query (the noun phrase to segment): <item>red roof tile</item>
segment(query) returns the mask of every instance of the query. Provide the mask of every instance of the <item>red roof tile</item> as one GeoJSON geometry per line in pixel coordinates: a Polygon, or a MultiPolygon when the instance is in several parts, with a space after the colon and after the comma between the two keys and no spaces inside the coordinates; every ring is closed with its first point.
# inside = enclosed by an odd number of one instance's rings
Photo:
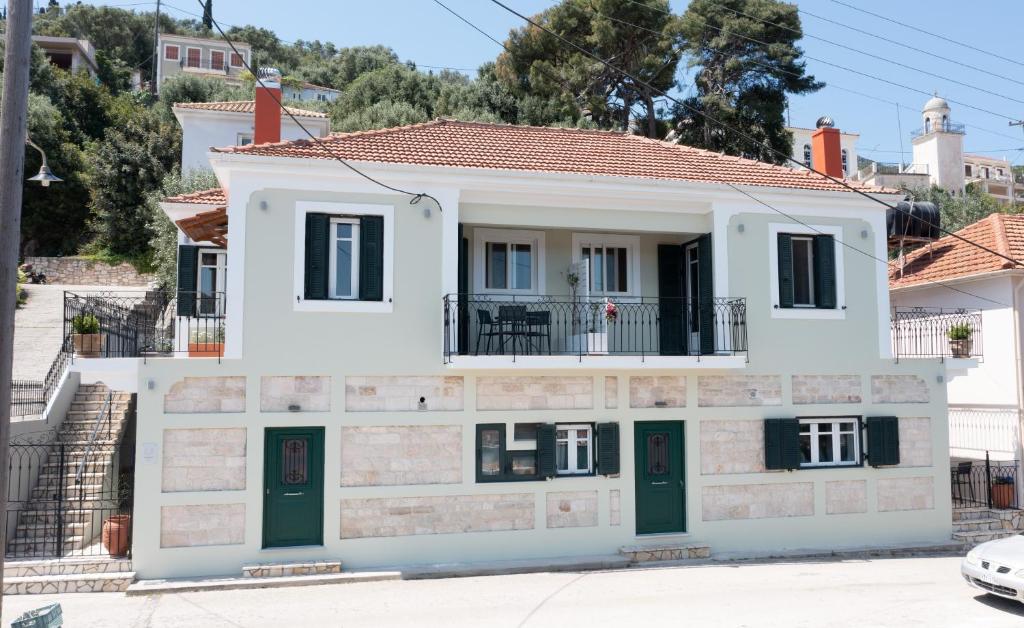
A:
{"type": "MultiPolygon", "coordinates": [[[[816,174],[633,135],[607,131],[464,122],[442,119],[419,124],[380,130],[332,134],[317,142],[301,140],[213,149],[217,152],[261,156],[330,159],[335,155],[347,160],[501,170],[571,173],[589,175],[734,184],[831,191],[848,191],[845,187],[816,174]]],[[[854,186],[868,192],[898,192],[850,182],[854,186]]]]}
{"type": "MultiPolygon", "coordinates": [[[[255,113],[255,101],[244,101],[198,102],[175,103],[173,108],[196,110],[214,111],[253,114],[255,113]]],[[[291,107],[284,108],[293,115],[297,117],[320,118],[326,118],[329,116],[325,113],[291,107]]]]}
{"type": "Polygon", "coordinates": [[[227,203],[227,193],[221,188],[215,188],[206,190],[168,197],[162,201],[166,203],[195,204],[206,204],[223,205],[227,203]]]}
{"type": "MultiPolygon", "coordinates": [[[[994,272],[1014,268],[1013,263],[952,236],[947,235],[930,245],[914,250],[906,256],[901,275],[897,261],[890,264],[889,283],[891,289],[994,272]]],[[[1015,259],[1024,259],[1024,215],[993,214],[956,232],[959,236],[1015,259]]]]}

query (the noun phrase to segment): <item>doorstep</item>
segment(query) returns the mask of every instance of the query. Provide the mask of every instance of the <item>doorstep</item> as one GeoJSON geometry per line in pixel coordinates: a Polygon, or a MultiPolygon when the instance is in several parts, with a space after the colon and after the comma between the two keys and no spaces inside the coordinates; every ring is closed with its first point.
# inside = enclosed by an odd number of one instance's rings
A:
{"type": "Polygon", "coordinates": [[[696,543],[677,543],[644,544],[620,547],[619,553],[634,563],[709,559],[711,554],[709,545],[696,543]]]}

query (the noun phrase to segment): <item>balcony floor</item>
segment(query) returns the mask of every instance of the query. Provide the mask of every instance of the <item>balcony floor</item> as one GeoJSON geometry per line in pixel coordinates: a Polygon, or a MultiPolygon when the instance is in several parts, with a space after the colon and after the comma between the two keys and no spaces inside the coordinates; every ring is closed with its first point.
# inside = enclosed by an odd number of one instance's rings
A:
{"type": "Polygon", "coordinates": [[[741,369],[747,366],[746,355],[663,356],[591,355],[576,356],[572,355],[551,356],[545,355],[451,355],[445,367],[454,370],[497,370],[518,369],[557,370],[654,370],[677,369],[741,369]]]}

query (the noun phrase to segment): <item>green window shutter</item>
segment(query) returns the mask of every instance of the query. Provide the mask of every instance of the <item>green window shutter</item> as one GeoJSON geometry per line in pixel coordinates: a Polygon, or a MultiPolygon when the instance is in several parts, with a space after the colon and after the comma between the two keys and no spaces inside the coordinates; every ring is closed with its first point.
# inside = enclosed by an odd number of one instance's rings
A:
{"type": "Polygon", "coordinates": [[[620,454],[619,423],[598,423],[596,427],[597,439],[597,473],[607,476],[620,473],[620,454]]]}
{"type": "Polygon", "coordinates": [[[551,424],[543,424],[538,427],[536,436],[538,475],[542,478],[549,478],[556,476],[555,429],[555,425],[551,424]]]}
{"type": "Polygon", "coordinates": [[[328,298],[329,267],[330,223],[329,216],[325,214],[308,213],[306,217],[305,252],[305,265],[304,298],[308,300],[323,300],[328,298]]]}
{"type": "Polygon", "coordinates": [[[360,251],[359,286],[360,300],[367,301],[383,301],[383,267],[384,229],[382,216],[365,216],[360,219],[360,251]]]}
{"type": "Polygon", "coordinates": [[[178,245],[177,283],[177,315],[181,317],[191,317],[196,315],[196,297],[198,274],[198,256],[199,246],[191,245],[178,245]]]}
{"type": "Polygon", "coordinates": [[[866,421],[867,431],[867,460],[872,467],[898,465],[900,461],[899,432],[899,422],[898,417],[867,417],[866,421]]]}
{"type": "Polygon", "coordinates": [[[800,468],[799,431],[799,421],[795,418],[764,419],[765,457],[765,469],[796,469],[800,468]]]}
{"type": "Polygon", "coordinates": [[[794,305],[794,291],[792,237],[788,234],[778,234],[777,245],[778,269],[779,303],[779,308],[792,308],[794,305]]]}
{"type": "Polygon", "coordinates": [[[835,309],[837,305],[836,298],[835,241],[833,235],[816,235],[813,242],[816,307],[820,309],[835,309]]]}
{"type": "Polygon", "coordinates": [[[704,234],[698,240],[698,298],[700,355],[709,355],[715,353],[715,338],[713,270],[712,241],[711,234],[704,234]]]}

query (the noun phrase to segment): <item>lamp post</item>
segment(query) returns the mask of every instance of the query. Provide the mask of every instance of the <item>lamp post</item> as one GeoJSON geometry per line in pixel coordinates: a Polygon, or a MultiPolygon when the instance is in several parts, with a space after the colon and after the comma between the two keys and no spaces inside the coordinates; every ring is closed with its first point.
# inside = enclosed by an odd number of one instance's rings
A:
{"type": "Polygon", "coordinates": [[[28,137],[26,137],[26,144],[38,151],[42,160],[42,164],[38,173],[34,176],[27,179],[29,181],[39,181],[43,187],[48,187],[51,182],[60,182],[64,180],[53,174],[48,165],[46,154],[43,150],[28,137]]]}

